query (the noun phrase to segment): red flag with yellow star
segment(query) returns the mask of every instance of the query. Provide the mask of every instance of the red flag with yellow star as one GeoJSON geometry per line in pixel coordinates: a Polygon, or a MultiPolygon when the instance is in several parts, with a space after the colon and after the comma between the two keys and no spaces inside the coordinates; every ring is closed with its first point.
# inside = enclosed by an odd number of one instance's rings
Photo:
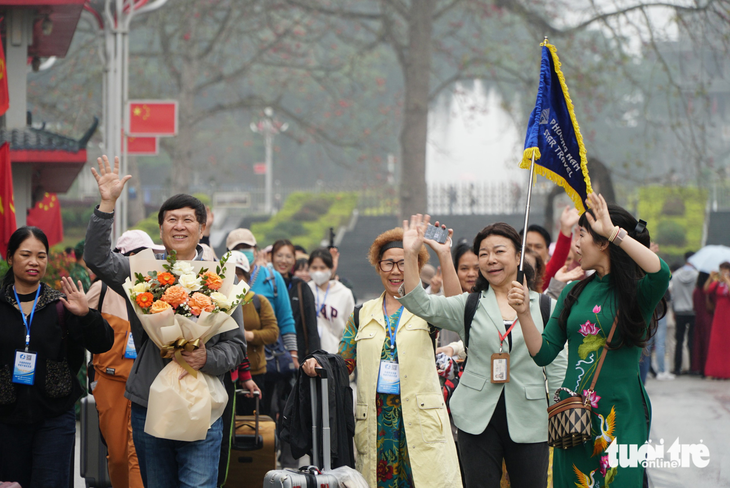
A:
{"type": "Polygon", "coordinates": [[[133,136],[173,136],[177,134],[177,101],[141,100],[131,100],[129,103],[129,126],[128,135],[133,136]]]}
{"type": "Polygon", "coordinates": [[[43,199],[39,202],[28,212],[27,219],[27,225],[40,228],[46,234],[50,247],[63,241],[63,227],[60,204],[56,194],[46,192],[43,199]]]}
{"type": "Polygon", "coordinates": [[[0,148],[0,253],[5,259],[9,238],[16,229],[16,220],[13,196],[13,191],[12,172],[9,151],[9,145],[6,141],[0,148]]]}
{"type": "Polygon", "coordinates": [[[7,71],[6,66],[5,55],[2,47],[2,43],[0,43],[0,115],[2,115],[8,110],[9,106],[9,95],[7,77],[7,71]]]}

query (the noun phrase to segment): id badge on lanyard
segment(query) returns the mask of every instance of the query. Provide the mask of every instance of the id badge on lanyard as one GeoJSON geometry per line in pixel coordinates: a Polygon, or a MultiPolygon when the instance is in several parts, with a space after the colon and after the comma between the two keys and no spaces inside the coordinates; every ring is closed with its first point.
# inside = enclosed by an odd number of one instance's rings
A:
{"type": "Polygon", "coordinates": [[[125,349],[124,358],[135,359],[137,356],[136,350],[133,337],[130,330],[127,334],[127,339],[125,349]]]}
{"type": "Polygon", "coordinates": [[[510,327],[506,331],[504,335],[498,330],[500,341],[500,351],[491,355],[490,361],[491,365],[491,383],[508,383],[510,380],[510,358],[509,353],[503,351],[502,349],[504,341],[517,323],[517,319],[515,319],[510,327]]]}
{"type": "Polygon", "coordinates": [[[29,350],[30,336],[31,327],[41,288],[39,284],[36,294],[29,320],[27,319],[22,309],[20,300],[14,286],[13,289],[16,301],[21,314],[26,331],[25,342],[25,350],[16,350],[14,364],[12,380],[13,383],[25,385],[33,385],[36,366],[37,353],[29,350]]]}
{"type": "Polygon", "coordinates": [[[377,390],[378,393],[393,394],[400,394],[399,365],[397,361],[389,360],[381,360],[378,377],[377,390]]]}
{"type": "Polygon", "coordinates": [[[37,353],[31,351],[21,350],[16,350],[13,373],[12,382],[17,384],[30,385],[34,385],[34,377],[36,365],[37,353]]]}
{"type": "Polygon", "coordinates": [[[400,395],[400,386],[399,365],[395,357],[395,338],[400,320],[403,313],[403,306],[401,306],[398,321],[393,328],[387,313],[384,300],[383,305],[384,316],[388,325],[388,329],[390,336],[390,342],[389,346],[391,355],[391,359],[381,359],[380,364],[376,391],[379,393],[400,395]]]}

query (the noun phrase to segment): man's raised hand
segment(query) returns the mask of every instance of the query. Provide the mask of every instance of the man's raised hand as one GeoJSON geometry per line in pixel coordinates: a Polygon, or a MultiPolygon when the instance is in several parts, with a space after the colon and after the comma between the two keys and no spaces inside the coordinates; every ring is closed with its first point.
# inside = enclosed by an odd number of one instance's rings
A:
{"type": "Polygon", "coordinates": [[[131,175],[127,175],[120,179],[119,176],[119,157],[115,157],[114,162],[114,167],[112,168],[106,155],[96,159],[99,167],[98,173],[95,168],[90,169],[97,182],[101,198],[99,210],[103,212],[109,213],[113,212],[117,200],[121,194],[125,184],[131,177],[131,175]]]}

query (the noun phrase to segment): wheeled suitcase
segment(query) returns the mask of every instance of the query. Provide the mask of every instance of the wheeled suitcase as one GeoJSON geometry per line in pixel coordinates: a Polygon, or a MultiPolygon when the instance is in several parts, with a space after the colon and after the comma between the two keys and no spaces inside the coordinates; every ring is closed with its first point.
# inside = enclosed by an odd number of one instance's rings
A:
{"type": "Polygon", "coordinates": [[[80,451],[80,474],[85,480],[87,488],[111,488],[111,483],[108,471],[107,458],[107,447],[102,441],[99,425],[99,418],[98,413],[93,395],[88,395],[81,400],[81,429],[80,436],[81,440],[80,451]]]}
{"type": "Polygon", "coordinates": [[[326,370],[317,367],[320,380],[319,385],[316,377],[310,378],[310,385],[312,404],[312,458],[313,466],[307,466],[301,467],[297,470],[292,469],[274,470],[267,472],[264,481],[263,488],[339,488],[339,483],[334,475],[321,472],[331,470],[331,446],[329,416],[328,384],[326,370]],[[322,428],[323,464],[320,463],[319,452],[318,404],[320,395],[322,400],[322,428]],[[320,391],[318,395],[318,385],[320,391]]]}
{"type": "Polygon", "coordinates": [[[240,488],[259,487],[262,480],[268,471],[276,468],[276,439],[275,435],[276,425],[273,419],[269,416],[259,415],[259,398],[256,394],[256,404],[254,416],[235,416],[234,433],[231,446],[227,477],[224,486],[226,488],[240,488]]]}

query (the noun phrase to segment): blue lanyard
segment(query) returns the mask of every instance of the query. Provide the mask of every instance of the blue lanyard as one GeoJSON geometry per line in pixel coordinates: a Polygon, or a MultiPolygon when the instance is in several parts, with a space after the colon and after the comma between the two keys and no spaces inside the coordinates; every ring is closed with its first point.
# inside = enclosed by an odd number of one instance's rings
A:
{"type": "Polygon", "coordinates": [[[317,311],[317,315],[319,315],[324,309],[326,305],[326,301],[330,287],[331,283],[328,283],[327,289],[326,291],[320,307],[319,296],[319,288],[320,287],[315,284],[316,288],[317,296],[316,294],[317,302],[316,307],[317,311]]]}
{"type": "Polygon", "coordinates": [[[29,348],[30,336],[30,328],[33,320],[34,314],[39,297],[41,285],[39,284],[36,294],[29,320],[26,317],[22,309],[21,302],[14,286],[13,289],[16,301],[20,310],[24,325],[26,330],[25,347],[25,351],[27,352],[29,348]]]}
{"type": "Polygon", "coordinates": [[[395,337],[403,312],[404,306],[401,306],[399,310],[398,320],[395,325],[395,330],[393,329],[387,312],[384,298],[383,305],[384,316],[387,323],[390,334],[390,346],[391,352],[395,347],[395,337]]]}

